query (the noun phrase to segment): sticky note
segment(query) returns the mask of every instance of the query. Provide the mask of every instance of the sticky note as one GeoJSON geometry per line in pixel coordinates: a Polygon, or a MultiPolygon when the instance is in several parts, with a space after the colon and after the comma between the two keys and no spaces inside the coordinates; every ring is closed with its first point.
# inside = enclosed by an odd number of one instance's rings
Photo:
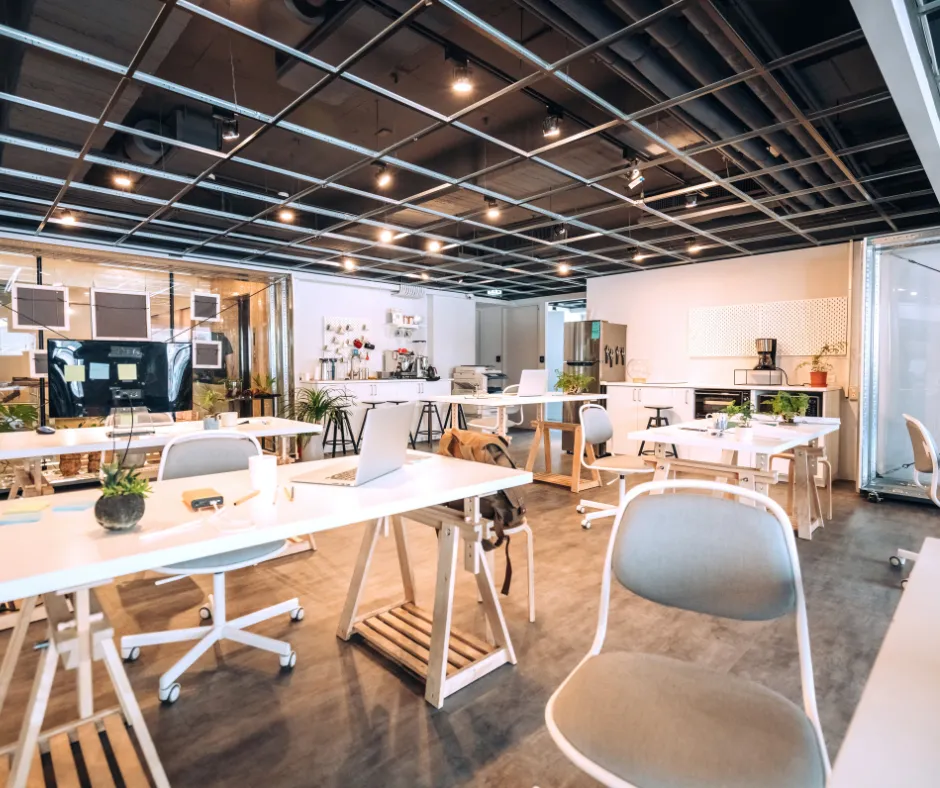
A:
{"type": "Polygon", "coordinates": [[[90,362],[88,376],[90,380],[107,380],[110,375],[110,365],[106,363],[96,362],[90,362]]]}
{"type": "Polygon", "coordinates": [[[64,368],[64,376],[66,382],[84,382],[86,379],[86,371],[84,365],[66,365],[64,368]]]}
{"type": "Polygon", "coordinates": [[[49,503],[40,499],[34,498],[30,499],[24,499],[18,500],[11,504],[7,509],[8,514],[40,511],[48,507],[49,503]]]}
{"type": "Polygon", "coordinates": [[[0,525],[27,523],[38,522],[41,518],[41,513],[37,512],[32,512],[30,513],[14,514],[0,517],[0,525]]]}
{"type": "Polygon", "coordinates": [[[121,381],[137,381],[137,364],[118,364],[118,379],[121,381]]]}
{"type": "Polygon", "coordinates": [[[52,507],[52,512],[71,512],[84,511],[91,508],[95,505],[95,501],[84,501],[74,503],[57,505],[52,507]]]}

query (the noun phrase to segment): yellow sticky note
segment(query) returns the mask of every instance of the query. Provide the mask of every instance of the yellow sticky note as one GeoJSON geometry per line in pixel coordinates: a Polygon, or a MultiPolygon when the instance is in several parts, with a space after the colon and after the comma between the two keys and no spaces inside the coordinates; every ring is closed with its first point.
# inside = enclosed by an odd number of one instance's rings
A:
{"type": "Polygon", "coordinates": [[[66,365],[64,368],[64,376],[66,382],[84,382],[86,379],[86,371],[84,365],[76,365],[66,365]]]}
{"type": "Polygon", "coordinates": [[[121,381],[137,381],[137,364],[117,364],[118,378],[121,381]]]}
{"type": "Polygon", "coordinates": [[[33,499],[23,499],[15,502],[8,506],[6,511],[8,514],[17,513],[35,512],[40,511],[48,507],[49,503],[38,499],[33,499]]]}

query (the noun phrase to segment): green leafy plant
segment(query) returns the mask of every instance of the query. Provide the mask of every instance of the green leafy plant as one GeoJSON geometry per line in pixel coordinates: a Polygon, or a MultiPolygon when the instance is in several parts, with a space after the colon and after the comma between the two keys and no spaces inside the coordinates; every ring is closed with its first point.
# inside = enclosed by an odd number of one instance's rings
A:
{"type": "MultiPolygon", "coordinates": [[[[288,419],[316,424],[324,424],[331,415],[346,407],[350,404],[349,398],[342,390],[326,388],[300,388],[292,392],[286,415],[288,419]]],[[[308,435],[301,438],[303,444],[312,437],[308,435]]]]}
{"type": "Polygon", "coordinates": [[[38,411],[35,406],[23,403],[17,404],[0,404],[0,433],[17,431],[34,428],[38,421],[38,411]]]}
{"type": "Polygon", "coordinates": [[[809,396],[804,393],[797,393],[780,390],[772,401],[772,410],[774,414],[782,417],[786,421],[793,421],[795,416],[804,416],[810,404],[809,396]]]}
{"type": "Polygon", "coordinates": [[[826,343],[819,349],[817,353],[813,354],[810,361],[805,361],[796,366],[796,370],[809,365],[811,372],[828,372],[833,369],[832,365],[822,359],[828,356],[844,355],[846,351],[846,341],[842,341],[831,344],[826,343]]]}
{"type": "Polygon", "coordinates": [[[101,489],[103,498],[108,498],[120,496],[134,496],[147,497],[152,491],[149,481],[140,477],[136,470],[129,468],[123,468],[116,462],[104,467],[101,489]]]}
{"type": "Polygon", "coordinates": [[[724,411],[729,417],[729,422],[737,416],[738,422],[738,426],[745,428],[751,427],[751,421],[754,415],[754,411],[751,401],[746,401],[742,404],[731,404],[725,407],[724,411]]]}
{"type": "Polygon", "coordinates": [[[595,379],[590,376],[578,373],[568,372],[563,372],[556,370],[557,379],[554,385],[554,389],[562,391],[567,394],[575,394],[584,392],[595,379]]]}
{"type": "Polygon", "coordinates": [[[194,397],[194,401],[197,407],[203,411],[207,415],[213,415],[218,407],[220,407],[226,400],[226,396],[220,391],[214,388],[206,387],[194,397]]]}
{"type": "Polygon", "coordinates": [[[273,389],[276,382],[276,377],[269,375],[259,375],[252,377],[252,388],[251,393],[256,396],[269,394],[273,393],[273,389]]]}

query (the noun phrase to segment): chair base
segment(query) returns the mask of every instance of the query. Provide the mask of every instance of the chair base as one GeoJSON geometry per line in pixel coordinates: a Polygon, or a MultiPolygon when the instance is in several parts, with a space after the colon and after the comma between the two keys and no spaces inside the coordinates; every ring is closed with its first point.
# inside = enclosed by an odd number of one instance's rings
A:
{"type": "Polygon", "coordinates": [[[171,703],[179,698],[180,687],[176,680],[218,641],[227,640],[278,654],[281,668],[291,669],[296,663],[296,654],[292,649],[290,643],[245,631],[247,627],[284,614],[290,614],[292,621],[303,620],[304,612],[297,598],[276,604],[230,621],[226,618],[224,573],[213,574],[214,594],[209,597],[209,605],[200,608],[200,617],[204,619],[212,618],[212,627],[204,626],[125,636],[121,638],[121,655],[127,661],[136,661],[140,654],[140,647],[195,640],[199,641],[159,679],[159,696],[161,701],[171,703]]]}
{"type": "Polygon", "coordinates": [[[618,507],[617,505],[598,502],[582,499],[576,509],[577,512],[585,515],[581,522],[582,529],[589,530],[594,520],[606,517],[611,517],[615,515],[618,507]],[[596,510],[589,513],[585,513],[585,509],[592,509],[596,510]]]}

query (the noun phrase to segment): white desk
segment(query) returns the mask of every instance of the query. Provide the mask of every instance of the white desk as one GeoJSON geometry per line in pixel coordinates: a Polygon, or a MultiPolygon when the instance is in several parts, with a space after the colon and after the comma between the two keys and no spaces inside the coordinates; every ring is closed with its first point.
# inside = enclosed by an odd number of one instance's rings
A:
{"type": "Polygon", "coordinates": [[[940,783],[940,539],[928,538],[924,543],[876,660],[835,762],[828,788],[885,788],[890,785],[908,788],[933,788],[940,783]]]}
{"type": "MultiPolygon", "coordinates": [[[[753,421],[753,437],[749,440],[738,440],[735,428],[720,435],[709,435],[707,430],[712,424],[706,419],[631,432],[628,436],[630,440],[652,442],[655,447],[655,480],[666,478],[677,470],[695,472],[713,473],[717,466],[713,464],[667,457],[667,449],[673,445],[706,447],[722,450],[721,466],[737,466],[738,453],[755,455],[756,471],[764,475],[770,471],[770,459],[773,455],[792,451],[794,455],[790,470],[795,474],[794,507],[792,517],[800,537],[810,540],[813,530],[823,524],[822,512],[815,483],[816,463],[821,450],[816,448],[819,439],[839,429],[839,419],[806,419],[797,424],[787,425],[753,421]]],[[[748,485],[765,494],[770,493],[766,481],[755,481],[752,477],[747,480],[748,485]]]]}

